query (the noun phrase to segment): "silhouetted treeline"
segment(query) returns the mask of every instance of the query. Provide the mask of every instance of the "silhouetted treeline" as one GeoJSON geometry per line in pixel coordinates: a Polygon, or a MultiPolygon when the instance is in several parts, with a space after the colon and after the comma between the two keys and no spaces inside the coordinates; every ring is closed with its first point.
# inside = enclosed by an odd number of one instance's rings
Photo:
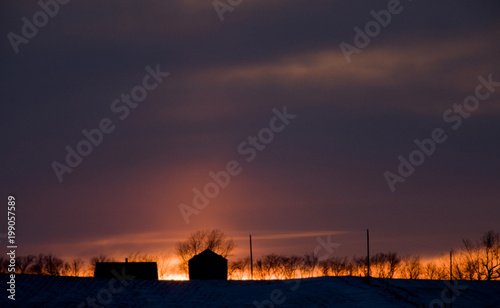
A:
{"type": "MultiPolygon", "coordinates": [[[[367,276],[367,257],[347,257],[333,256],[321,261],[312,253],[299,256],[294,255],[288,256],[272,253],[253,260],[253,279],[283,279],[302,278],[320,276],[367,276]]],[[[452,278],[459,280],[500,280],[500,233],[489,231],[482,235],[480,239],[475,241],[464,239],[461,249],[453,253],[452,278]]],[[[370,276],[381,278],[426,279],[436,279],[441,280],[450,278],[449,254],[445,254],[441,258],[428,262],[423,262],[419,256],[401,256],[394,252],[375,253],[370,258],[370,276]]],[[[96,262],[110,262],[114,260],[104,255],[92,257],[87,263],[79,258],[68,260],[61,259],[50,253],[15,257],[17,273],[47,275],[82,276],[92,276],[94,271],[96,262]]],[[[157,256],[138,253],[127,255],[129,262],[158,262],[159,278],[171,275],[186,274],[183,270],[179,270],[179,266],[170,266],[171,258],[167,255],[161,254],[157,256]]],[[[242,279],[250,277],[250,261],[248,257],[228,262],[228,274],[230,279],[242,279]]],[[[223,244],[227,240],[223,232],[217,229],[216,237],[208,237],[206,231],[204,236],[198,236],[199,241],[193,241],[193,236],[189,239],[194,243],[203,243],[208,239],[215,238],[223,244]]],[[[10,260],[7,256],[0,256],[0,273],[7,273],[10,260]]]]}
{"type": "MultiPolygon", "coordinates": [[[[64,276],[80,276],[84,267],[84,261],[79,258],[75,258],[69,261],[66,261],[53,255],[50,253],[46,255],[42,254],[37,255],[17,256],[15,257],[16,273],[21,274],[28,274],[64,276]]],[[[0,273],[8,273],[8,266],[11,259],[3,256],[0,259],[0,273]]]]}
{"type": "MultiPolygon", "coordinates": [[[[318,276],[367,276],[367,257],[346,257],[332,256],[328,259],[319,261],[317,257],[312,254],[306,254],[302,256],[285,256],[272,253],[255,260],[253,268],[253,279],[281,279],[300,278],[318,276]]],[[[488,231],[476,242],[464,238],[461,250],[453,253],[452,279],[460,280],[500,280],[500,234],[493,231],[488,231]]],[[[394,252],[378,253],[370,257],[370,276],[380,278],[425,279],[436,279],[441,280],[450,278],[450,272],[449,255],[447,254],[436,260],[429,262],[423,262],[419,256],[401,256],[394,252]]],[[[249,259],[246,258],[229,262],[229,275],[231,279],[239,279],[250,276],[249,259]]]]}

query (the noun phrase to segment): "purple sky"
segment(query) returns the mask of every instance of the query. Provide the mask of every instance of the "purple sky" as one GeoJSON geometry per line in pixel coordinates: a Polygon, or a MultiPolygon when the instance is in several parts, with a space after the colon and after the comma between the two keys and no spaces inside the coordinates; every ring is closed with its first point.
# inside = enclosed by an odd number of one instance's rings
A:
{"type": "Polygon", "coordinates": [[[340,245],[334,253],[341,256],[364,255],[366,228],[370,228],[373,252],[385,251],[432,256],[460,246],[462,238],[476,238],[489,229],[498,231],[500,155],[500,86],[494,84],[500,81],[500,4],[496,1],[400,1],[345,1],[248,0],[224,13],[221,21],[211,1],[186,0],[156,1],[72,1],[59,7],[54,16],[37,22],[46,24],[22,43],[10,41],[23,35],[23,16],[31,21],[41,8],[37,2],[7,1],[1,3],[2,50],[0,81],[2,162],[1,189],[5,204],[9,193],[17,197],[17,236],[20,254],[50,252],[63,256],[123,255],[133,252],[173,251],[174,243],[200,229],[221,228],[238,243],[236,257],[247,254],[247,235],[253,234],[256,254],[272,253],[299,254],[313,251],[327,236],[340,245]],[[395,182],[393,193],[383,174],[387,171],[398,176],[399,156],[419,163],[414,140],[429,139],[438,127],[446,136],[404,182],[395,182]],[[53,164],[66,165],[67,145],[75,150],[86,137],[82,132],[97,129],[102,121],[107,133],[89,150],[82,144],[80,150],[91,152],[71,171],[57,176],[53,164]],[[202,190],[213,180],[208,173],[224,170],[231,161],[238,163],[228,183],[201,209],[193,208],[193,188],[202,190]],[[399,11],[363,46],[355,44],[356,28],[377,30],[371,11],[387,10],[389,4],[399,11]],[[348,62],[339,45],[343,42],[357,48],[348,62]],[[178,205],[195,212],[186,223],[178,205]],[[271,120],[286,107],[291,119],[271,120]],[[492,79],[493,85],[482,86],[479,76],[492,79]],[[133,94],[128,105],[121,96],[133,94]],[[469,96],[467,109],[460,105],[469,96]],[[153,73],[157,69],[170,75],[153,73]]]}

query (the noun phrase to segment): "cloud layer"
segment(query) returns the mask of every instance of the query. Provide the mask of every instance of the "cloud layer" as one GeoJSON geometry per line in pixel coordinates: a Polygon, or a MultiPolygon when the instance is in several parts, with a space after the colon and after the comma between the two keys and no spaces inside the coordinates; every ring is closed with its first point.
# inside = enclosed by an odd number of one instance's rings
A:
{"type": "MultiPolygon", "coordinates": [[[[499,153],[499,87],[455,132],[443,123],[443,113],[473,94],[480,75],[500,82],[498,1],[456,1],[452,4],[423,1],[401,1],[403,10],[348,64],[339,46],[342,41],[354,45],[355,27],[363,28],[373,17],[369,11],[386,9],[389,1],[244,1],[220,21],[210,1],[112,1],[72,2],[60,6],[57,14],[15,53],[6,35],[11,32],[22,35],[23,16],[31,20],[40,7],[37,3],[7,2],[2,5],[3,53],[0,80],[2,108],[2,193],[18,197],[19,239],[25,252],[53,251],[63,255],[76,252],[82,255],[131,251],[172,249],[174,242],[199,229],[219,227],[237,239],[252,235],[275,238],[277,234],[315,234],[330,230],[346,231],[335,236],[345,255],[363,254],[363,230],[371,228],[376,250],[406,253],[436,254],[459,245],[462,237],[477,237],[486,230],[497,227],[499,153]],[[435,127],[444,127],[449,138],[392,194],[382,174],[387,170],[397,173],[398,155],[408,156],[415,148],[414,140],[428,138],[435,127]],[[223,170],[229,160],[239,161],[243,171],[186,226],[177,205],[192,202],[194,188],[202,188],[211,180],[209,172],[223,170]],[[102,118],[111,118],[116,127],[60,184],[51,166],[52,161],[64,163],[67,145],[74,148],[85,137],[80,131],[97,128],[102,118]],[[110,108],[112,102],[142,83],[146,66],[158,66],[171,74],[122,122],[110,108]],[[298,117],[248,164],[238,150],[238,145],[268,126],[274,109],[285,106],[298,117]]],[[[286,237],[262,242],[262,252],[301,253],[315,249],[315,237],[286,237]]]]}

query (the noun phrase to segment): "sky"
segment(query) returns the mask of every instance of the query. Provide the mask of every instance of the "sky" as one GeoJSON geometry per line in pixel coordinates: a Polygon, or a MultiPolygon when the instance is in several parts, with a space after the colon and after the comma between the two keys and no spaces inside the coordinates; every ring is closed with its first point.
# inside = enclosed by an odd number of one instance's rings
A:
{"type": "MultiPolygon", "coordinates": [[[[370,229],[371,251],[435,256],[460,247],[463,238],[477,239],[487,230],[499,231],[500,111],[500,3],[496,1],[411,1],[283,0],[201,1],[197,0],[141,1],[7,1],[0,4],[2,39],[0,45],[1,190],[6,218],[7,196],[16,197],[16,235],[18,254],[45,253],[86,258],[101,254],[120,256],[139,251],[144,253],[173,252],[175,244],[197,230],[219,228],[237,242],[234,258],[248,255],[248,234],[253,236],[254,256],[275,252],[300,255],[315,250],[336,256],[365,255],[366,229],[370,229]]],[[[4,237],[8,221],[2,219],[4,237]]]]}

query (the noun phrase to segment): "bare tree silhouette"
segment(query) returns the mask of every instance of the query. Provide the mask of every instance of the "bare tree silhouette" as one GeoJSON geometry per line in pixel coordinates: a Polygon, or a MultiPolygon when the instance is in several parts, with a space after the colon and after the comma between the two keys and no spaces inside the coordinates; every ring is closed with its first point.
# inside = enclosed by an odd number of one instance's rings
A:
{"type": "Polygon", "coordinates": [[[188,263],[189,259],[207,249],[209,249],[225,258],[229,256],[235,247],[233,240],[228,238],[224,232],[219,229],[215,229],[213,230],[203,230],[192,233],[187,240],[178,242],[176,246],[176,252],[181,262],[179,266],[181,271],[186,274],[188,273],[188,263]]]}
{"type": "Polygon", "coordinates": [[[313,253],[306,253],[303,258],[303,260],[301,268],[301,273],[306,277],[313,277],[315,270],[319,263],[318,257],[313,253]]]}
{"type": "Polygon", "coordinates": [[[16,266],[20,274],[21,273],[22,274],[27,272],[29,266],[35,261],[36,257],[35,255],[29,255],[25,256],[22,256],[16,257],[16,266]]]}
{"type": "Polygon", "coordinates": [[[82,259],[78,258],[75,258],[71,260],[70,265],[70,269],[71,275],[75,276],[79,276],[80,273],[84,266],[84,262],[82,259]]]}
{"type": "Polygon", "coordinates": [[[402,263],[403,263],[401,270],[401,277],[405,279],[418,279],[420,276],[422,272],[422,265],[419,256],[407,256],[402,259],[402,263]]]}
{"type": "Polygon", "coordinates": [[[250,263],[250,258],[248,257],[244,257],[246,258],[241,258],[235,261],[229,261],[228,268],[228,276],[232,279],[241,279],[243,278],[249,263],[250,263]]]}
{"type": "Polygon", "coordinates": [[[483,234],[479,241],[474,242],[468,239],[464,239],[462,248],[463,254],[462,262],[455,268],[456,275],[462,279],[477,280],[491,280],[500,278],[500,234],[490,230],[483,234]]]}

